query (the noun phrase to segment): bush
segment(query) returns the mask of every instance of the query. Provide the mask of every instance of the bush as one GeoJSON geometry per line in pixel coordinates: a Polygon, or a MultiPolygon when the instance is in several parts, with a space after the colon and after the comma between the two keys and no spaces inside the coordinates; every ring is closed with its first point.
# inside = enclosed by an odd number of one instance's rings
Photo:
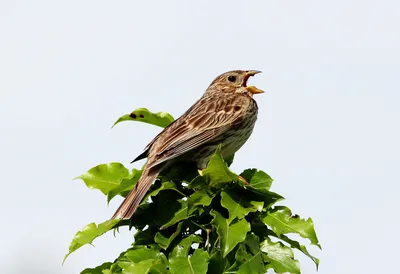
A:
{"type": "MultiPolygon", "coordinates": [[[[219,147],[200,176],[195,166],[189,163],[181,163],[161,174],[149,190],[146,197],[131,220],[120,220],[106,221],[100,224],[90,223],[74,236],[64,260],[73,252],[85,244],[91,244],[93,240],[111,230],[117,230],[121,227],[135,228],[134,241],[131,248],[123,252],[112,262],[107,262],[95,268],[84,269],[81,273],[101,274],[177,273],[181,274],[192,273],[264,273],[271,268],[276,272],[300,273],[299,262],[293,257],[295,248],[310,258],[318,268],[319,260],[311,255],[303,244],[289,238],[288,234],[293,233],[310,240],[311,244],[320,247],[311,218],[305,220],[296,215],[292,215],[290,208],[274,205],[279,201],[284,200],[282,196],[270,191],[273,179],[265,172],[255,169],[247,169],[240,174],[249,184],[245,185],[238,175],[227,168],[233,159],[222,159],[219,147]]],[[[141,176],[141,170],[133,169],[129,170],[120,163],[110,163],[98,165],[79,177],[90,188],[98,189],[107,196],[108,202],[117,195],[126,196],[141,176]]],[[[173,121],[172,116],[166,113],[152,113],[145,109],[138,109],[128,115],[122,116],[116,123],[130,120],[144,122],[164,127],[173,121]]]]}

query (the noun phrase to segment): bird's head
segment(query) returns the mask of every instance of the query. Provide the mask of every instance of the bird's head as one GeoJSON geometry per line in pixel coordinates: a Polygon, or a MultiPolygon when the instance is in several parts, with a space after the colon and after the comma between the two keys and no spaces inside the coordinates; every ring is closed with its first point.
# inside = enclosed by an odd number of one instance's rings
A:
{"type": "Polygon", "coordinates": [[[265,92],[259,89],[254,86],[247,86],[247,82],[250,77],[262,72],[255,70],[235,70],[224,73],[219,76],[211,83],[206,92],[207,93],[223,92],[224,93],[240,93],[247,94],[251,96],[255,94],[263,93],[265,92]]]}

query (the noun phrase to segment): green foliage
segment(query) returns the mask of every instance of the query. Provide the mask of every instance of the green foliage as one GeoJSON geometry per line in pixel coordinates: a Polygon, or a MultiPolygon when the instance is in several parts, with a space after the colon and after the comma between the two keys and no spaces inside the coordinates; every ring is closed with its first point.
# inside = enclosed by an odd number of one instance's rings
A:
{"type": "MultiPolygon", "coordinates": [[[[293,215],[287,207],[274,205],[279,201],[284,200],[282,196],[270,191],[273,179],[263,171],[255,169],[247,169],[240,174],[241,178],[230,169],[222,157],[219,147],[200,176],[195,167],[187,163],[180,164],[161,174],[149,190],[146,197],[131,220],[114,221],[106,221],[98,225],[92,223],[86,226],[74,236],[64,260],[73,252],[111,230],[134,227],[136,231],[131,248],[120,254],[114,261],[105,263],[95,268],[88,268],[81,272],[86,274],[175,273],[181,274],[264,273],[270,268],[276,272],[300,273],[299,261],[295,259],[293,250],[297,249],[311,259],[318,268],[319,260],[311,255],[305,246],[290,238],[291,234],[296,234],[310,241],[312,245],[320,247],[312,219],[302,219],[297,215],[293,215]]],[[[129,170],[119,163],[111,163],[97,166],[77,178],[82,179],[89,188],[97,189],[107,196],[107,202],[117,195],[124,196],[130,191],[140,178],[142,171],[135,169],[129,170]]],[[[165,127],[174,120],[171,115],[164,113],[152,113],[145,109],[136,109],[134,115],[121,117],[116,123],[127,120],[135,120],[165,127]]],[[[233,156],[226,161],[232,162],[233,156]]]]}
{"type": "Polygon", "coordinates": [[[92,241],[96,238],[102,235],[108,231],[116,224],[118,223],[118,220],[112,220],[108,225],[108,221],[102,223],[98,225],[94,223],[89,224],[85,226],[82,230],[77,232],[74,237],[71,243],[69,248],[69,252],[65,255],[64,260],[65,261],[68,256],[73,252],[82,246],[88,244],[92,244],[92,241]]]}
{"type": "Polygon", "coordinates": [[[286,207],[279,206],[269,211],[263,215],[262,219],[264,223],[271,227],[271,228],[278,236],[278,237],[282,234],[292,233],[296,233],[302,237],[310,240],[312,244],[316,245],[320,248],[314,227],[313,222],[310,218],[306,220],[302,219],[297,215],[292,216],[290,209],[286,207]]]}
{"type": "Polygon", "coordinates": [[[162,127],[166,127],[171,123],[175,120],[174,119],[169,113],[165,112],[151,113],[148,109],[144,108],[139,108],[129,113],[131,114],[126,114],[122,116],[114,123],[113,127],[117,124],[124,121],[137,121],[151,124],[156,125],[162,127]]]}
{"type": "Polygon", "coordinates": [[[93,189],[97,189],[107,196],[107,201],[109,202],[117,195],[126,196],[136,183],[142,174],[142,170],[133,169],[130,171],[126,168],[120,163],[113,162],[108,164],[101,164],[92,168],[85,173],[75,178],[76,179],[82,179],[88,188],[93,189]]]}
{"type": "Polygon", "coordinates": [[[281,272],[300,273],[299,263],[296,259],[295,261],[293,251],[291,248],[287,247],[280,242],[275,242],[277,243],[272,242],[269,238],[265,238],[267,239],[261,243],[261,251],[267,255],[266,260],[270,263],[272,268],[277,272],[281,272]]]}

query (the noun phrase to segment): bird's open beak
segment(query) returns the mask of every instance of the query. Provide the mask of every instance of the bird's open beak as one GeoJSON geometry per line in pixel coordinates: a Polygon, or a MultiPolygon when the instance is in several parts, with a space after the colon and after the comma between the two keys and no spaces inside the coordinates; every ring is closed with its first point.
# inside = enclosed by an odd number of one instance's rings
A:
{"type": "Polygon", "coordinates": [[[252,94],[260,94],[265,92],[259,89],[254,86],[246,86],[248,78],[255,75],[259,73],[261,73],[261,71],[253,70],[251,70],[247,72],[245,78],[245,83],[244,83],[248,92],[250,92],[252,94]]]}

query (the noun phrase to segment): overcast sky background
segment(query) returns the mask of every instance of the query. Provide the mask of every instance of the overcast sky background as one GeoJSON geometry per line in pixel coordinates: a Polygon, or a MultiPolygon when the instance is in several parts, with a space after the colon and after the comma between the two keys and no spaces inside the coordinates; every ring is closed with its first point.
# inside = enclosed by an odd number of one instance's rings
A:
{"type": "MultiPolygon", "coordinates": [[[[105,197],[98,191],[87,189],[83,183],[71,180],[97,164],[118,161],[130,168],[141,167],[142,163],[130,163],[161,128],[139,123],[123,123],[111,130],[111,126],[118,117],[139,107],[146,107],[153,111],[168,111],[176,118],[198,99],[216,75],[232,69],[252,69],[263,70],[250,82],[267,92],[256,97],[260,109],[258,122],[251,138],[237,155],[233,168],[237,173],[248,167],[257,167],[269,173],[275,180],[272,190],[286,197],[285,204],[303,217],[312,217],[323,249],[310,248],[321,261],[319,273],[392,273],[398,257],[400,222],[397,215],[400,207],[399,166],[400,70],[399,1],[206,1],[96,1],[0,1],[0,111],[1,221],[0,273],[14,273],[71,274],[112,260],[130,245],[133,233],[124,229],[115,238],[110,234],[95,241],[95,247],[85,246],[70,256],[63,267],[61,262],[75,233],[91,222],[99,223],[108,219],[122,200],[117,198],[107,207],[105,197]]],[[[298,255],[304,273],[316,273],[313,264],[306,256],[298,255]]]]}

